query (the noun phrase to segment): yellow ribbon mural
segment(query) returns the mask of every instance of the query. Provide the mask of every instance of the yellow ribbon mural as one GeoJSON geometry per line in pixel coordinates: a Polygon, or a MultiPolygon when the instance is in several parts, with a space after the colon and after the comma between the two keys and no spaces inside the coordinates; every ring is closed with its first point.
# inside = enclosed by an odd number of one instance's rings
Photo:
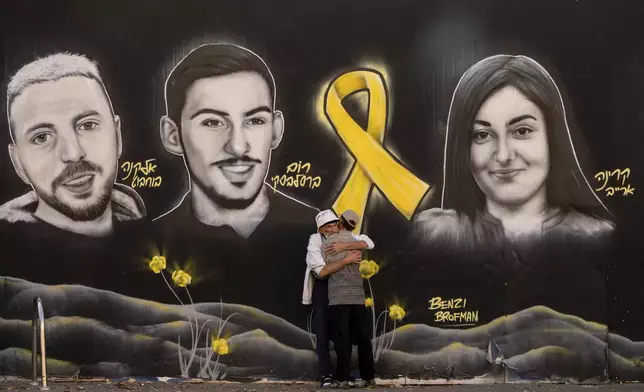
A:
{"type": "MultiPolygon", "coordinates": [[[[383,146],[388,112],[388,99],[383,76],[374,70],[356,70],[342,75],[331,83],[325,94],[324,107],[326,117],[351,153],[356,162],[341,192],[332,207],[337,214],[349,209],[355,210],[363,219],[370,192],[375,184],[387,198],[407,219],[411,218],[430,186],[419,179],[394,158],[383,146]],[[342,105],[342,100],[350,95],[365,90],[369,93],[368,116],[367,130],[363,129],[351,116],[342,105]]],[[[355,230],[360,233],[361,224],[355,230]]]]}

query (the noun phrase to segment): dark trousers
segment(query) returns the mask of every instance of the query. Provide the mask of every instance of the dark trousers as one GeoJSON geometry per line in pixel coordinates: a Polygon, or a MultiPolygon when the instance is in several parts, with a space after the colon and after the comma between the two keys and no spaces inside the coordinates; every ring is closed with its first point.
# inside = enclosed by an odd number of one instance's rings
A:
{"type": "Polygon", "coordinates": [[[332,366],[329,349],[330,348],[328,296],[328,280],[316,280],[314,284],[312,295],[312,312],[313,310],[312,323],[313,331],[316,337],[316,350],[318,357],[319,369],[321,378],[332,376],[331,369],[332,366]]]}
{"type": "Polygon", "coordinates": [[[337,364],[336,377],[338,381],[346,381],[350,380],[352,347],[352,341],[356,341],[358,348],[358,357],[360,373],[363,380],[370,380],[375,378],[374,362],[371,339],[373,331],[369,309],[362,305],[335,305],[329,307],[329,311],[334,347],[337,357],[337,364]]]}

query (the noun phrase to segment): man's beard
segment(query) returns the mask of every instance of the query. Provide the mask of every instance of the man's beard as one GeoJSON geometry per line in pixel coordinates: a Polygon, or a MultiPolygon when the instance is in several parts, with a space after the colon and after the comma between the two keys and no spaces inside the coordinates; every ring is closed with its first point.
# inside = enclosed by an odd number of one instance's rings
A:
{"type": "Polygon", "coordinates": [[[234,210],[243,210],[249,207],[256,199],[262,190],[263,188],[263,181],[256,191],[250,198],[245,198],[233,199],[225,196],[216,191],[213,187],[205,185],[197,176],[191,175],[191,177],[197,187],[213,202],[217,205],[225,209],[234,210]]]}
{"type": "MultiPolygon", "coordinates": [[[[215,204],[225,209],[234,210],[243,210],[249,207],[256,199],[262,190],[264,185],[263,180],[256,192],[249,198],[233,199],[223,195],[216,190],[215,187],[207,185],[196,176],[191,169],[190,161],[188,154],[184,154],[184,159],[189,171],[190,177],[197,187],[215,204]]],[[[261,164],[261,160],[254,159],[246,156],[241,158],[232,158],[220,161],[219,162],[243,160],[261,164]]],[[[182,140],[182,145],[185,152],[185,147],[182,140]]]]}
{"type": "Polygon", "coordinates": [[[106,210],[111,200],[111,192],[112,184],[108,181],[101,191],[101,193],[97,201],[89,205],[81,207],[73,207],[61,201],[52,194],[48,193],[43,193],[37,190],[37,192],[40,197],[45,203],[74,221],[82,221],[86,222],[95,220],[101,217],[106,210]]]}
{"type": "Polygon", "coordinates": [[[99,218],[103,215],[110,203],[112,188],[115,177],[115,173],[107,178],[103,187],[99,188],[98,198],[94,203],[80,207],[75,207],[67,204],[56,197],[55,193],[58,187],[59,187],[75,175],[79,173],[86,173],[90,174],[94,173],[99,174],[103,173],[103,169],[99,166],[93,163],[86,161],[79,161],[78,163],[68,164],[58,177],[52,181],[51,192],[47,192],[34,186],[37,194],[44,202],[56,210],[74,221],[81,221],[85,222],[95,220],[99,218]]]}

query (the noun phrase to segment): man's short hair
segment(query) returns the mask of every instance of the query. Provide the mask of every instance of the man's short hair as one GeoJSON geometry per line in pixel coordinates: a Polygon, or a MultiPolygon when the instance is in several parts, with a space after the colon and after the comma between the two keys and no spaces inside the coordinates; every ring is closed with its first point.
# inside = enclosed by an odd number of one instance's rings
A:
{"type": "Polygon", "coordinates": [[[65,52],[63,53],[58,53],[37,59],[21,67],[11,78],[7,88],[7,117],[9,121],[9,128],[13,138],[12,122],[10,116],[10,108],[16,98],[28,87],[35,84],[58,80],[66,77],[81,76],[95,80],[101,87],[109,104],[112,113],[114,113],[110,99],[102,79],[96,63],[83,55],[65,52]]]}
{"type": "Polygon", "coordinates": [[[249,50],[236,45],[228,44],[205,44],[193,50],[180,61],[171,71],[166,81],[165,88],[166,113],[175,123],[180,124],[181,118],[181,112],[185,103],[187,89],[195,82],[200,79],[218,76],[222,76],[240,72],[257,72],[268,84],[274,110],[276,88],[274,79],[266,63],[256,54],[249,50]]]}

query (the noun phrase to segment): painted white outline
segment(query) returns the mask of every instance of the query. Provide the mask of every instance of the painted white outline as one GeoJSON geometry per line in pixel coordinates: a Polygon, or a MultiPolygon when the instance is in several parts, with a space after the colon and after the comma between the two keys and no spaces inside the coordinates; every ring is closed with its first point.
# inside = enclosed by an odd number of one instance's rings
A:
{"type": "Polygon", "coordinates": [[[535,60],[527,56],[523,55],[498,54],[496,55],[487,57],[477,62],[466,70],[463,74],[454,90],[448,114],[446,129],[443,166],[443,186],[441,198],[441,209],[444,209],[446,182],[447,160],[447,151],[450,120],[456,94],[464,77],[476,66],[482,62],[491,59],[501,57],[510,57],[528,60],[538,67],[548,78],[555,87],[563,112],[564,122],[575,162],[580,173],[589,189],[595,198],[606,211],[612,215],[610,211],[599,198],[589,183],[580,165],[571,136],[568,123],[565,105],[559,89],[553,78],[543,66],[535,60]]]}
{"type": "MultiPolygon", "coordinates": [[[[113,118],[117,116],[112,103],[111,98],[107,90],[107,88],[101,76],[100,71],[100,66],[98,62],[81,53],[60,52],[56,52],[36,59],[22,65],[21,68],[46,57],[57,55],[83,55],[85,59],[94,64],[98,70],[99,74],[95,77],[77,74],[71,74],[55,79],[45,80],[55,82],[70,77],[83,77],[96,82],[100,85],[107,99],[113,118]]],[[[120,167],[119,160],[122,154],[117,156],[116,162],[117,164],[114,183],[127,188],[135,193],[143,204],[147,216],[147,207],[141,195],[133,188],[123,183],[118,182],[118,175],[120,171],[120,167]]],[[[10,107],[8,99],[6,99],[6,107],[8,128],[11,141],[11,144],[16,145],[13,133],[10,116],[10,107]]],[[[120,129],[119,130],[121,142],[121,149],[123,152],[123,123],[119,115],[120,125],[120,129]]],[[[14,96],[14,101],[27,88],[39,82],[26,85],[19,94],[14,96]]],[[[28,184],[32,189],[32,191],[37,193],[32,183],[28,184]]],[[[11,162],[15,172],[20,177],[12,161],[11,162]]],[[[145,214],[142,218],[138,218],[137,220],[145,218],[145,214]]],[[[110,203],[111,201],[111,192],[110,194],[110,203]]]]}
{"type": "MultiPolygon", "coordinates": [[[[277,112],[283,113],[276,109],[276,105],[277,85],[273,75],[265,61],[256,53],[246,48],[236,44],[230,44],[221,42],[215,43],[208,43],[200,45],[188,52],[171,70],[166,78],[164,85],[164,93],[165,107],[166,111],[165,116],[169,116],[167,93],[167,86],[170,76],[181,63],[195,51],[206,46],[213,46],[218,45],[233,46],[250,53],[258,58],[262,62],[269,74],[274,87],[273,92],[273,100],[272,108],[273,114],[277,112]]],[[[268,164],[263,183],[275,193],[277,193],[302,205],[319,212],[318,208],[311,206],[283,193],[270,185],[266,180],[269,175],[272,158],[272,151],[278,147],[284,137],[283,134],[279,144],[269,150],[268,164]]],[[[169,214],[181,206],[185,199],[192,192],[191,175],[187,164],[185,152],[181,154],[188,177],[188,183],[189,189],[183,196],[177,205],[166,212],[151,220],[153,222],[169,214]]],[[[286,127],[284,115],[282,115],[284,130],[286,127]]],[[[173,155],[178,155],[169,151],[173,155]]],[[[159,137],[161,135],[159,129],[159,137]]]]}

